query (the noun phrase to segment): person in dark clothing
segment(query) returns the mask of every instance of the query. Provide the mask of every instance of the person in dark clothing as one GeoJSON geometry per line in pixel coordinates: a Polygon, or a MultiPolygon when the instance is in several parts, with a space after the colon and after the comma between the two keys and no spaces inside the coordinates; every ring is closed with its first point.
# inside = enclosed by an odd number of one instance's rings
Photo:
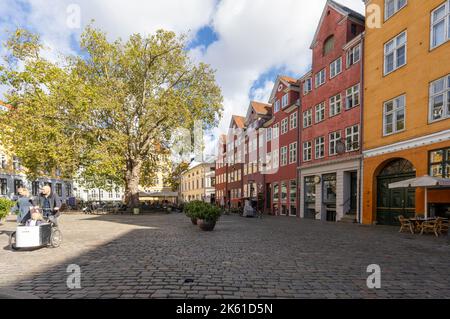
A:
{"type": "Polygon", "coordinates": [[[38,206],[42,209],[44,218],[47,218],[57,226],[57,218],[59,217],[60,213],[59,213],[62,203],[59,197],[55,194],[51,190],[50,186],[46,185],[42,189],[41,193],[38,199],[38,206]]]}
{"type": "Polygon", "coordinates": [[[24,188],[19,188],[18,191],[19,195],[19,199],[18,199],[16,204],[11,210],[12,213],[17,213],[17,220],[18,224],[25,224],[30,218],[31,220],[30,210],[34,205],[30,196],[28,189],[24,188]]]}

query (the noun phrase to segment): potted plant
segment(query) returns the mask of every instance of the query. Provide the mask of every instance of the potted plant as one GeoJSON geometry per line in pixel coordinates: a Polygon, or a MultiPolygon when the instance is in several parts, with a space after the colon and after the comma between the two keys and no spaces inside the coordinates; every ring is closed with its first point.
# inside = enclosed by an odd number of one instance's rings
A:
{"type": "Polygon", "coordinates": [[[6,198],[0,198],[0,225],[2,222],[8,215],[11,209],[14,205],[15,203],[12,201],[6,198]]]}
{"type": "Polygon", "coordinates": [[[198,201],[194,201],[187,203],[184,207],[184,211],[187,217],[190,218],[193,225],[197,225],[197,214],[199,211],[202,204],[202,202],[198,201]]]}
{"type": "Polygon", "coordinates": [[[207,203],[204,203],[204,204],[201,208],[197,214],[197,219],[198,219],[197,223],[202,230],[205,231],[213,231],[215,227],[217,222],[221,215],[221,210],[220,208],[207,203]]]}

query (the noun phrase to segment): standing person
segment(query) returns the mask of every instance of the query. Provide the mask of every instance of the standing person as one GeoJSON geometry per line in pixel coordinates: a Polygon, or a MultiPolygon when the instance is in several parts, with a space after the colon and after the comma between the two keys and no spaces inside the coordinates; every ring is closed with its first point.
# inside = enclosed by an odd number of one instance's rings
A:
{"type": "Polygon", "coordinates": [[[39,206],[43,211],[43,216],[47,218],[57,226],[57,217],[59,217],[59,213],[62,203],[60,199],[57,195],[53,193],[50,186],[47,185],[42,188],[41,193],[38,200],[39,206]]]}
{"type": "Polygon", "coordinates": [[[33,203],[32,199],[30,196],[28,189],[22,187],[18,189],[19,198],[18,199],[15,206],[11,209],[11,213],[16,213],[17,215],[17,222],[20,224],[25,224],[30,218],[31,220],[30,209],[34,206],[33,203]]]}

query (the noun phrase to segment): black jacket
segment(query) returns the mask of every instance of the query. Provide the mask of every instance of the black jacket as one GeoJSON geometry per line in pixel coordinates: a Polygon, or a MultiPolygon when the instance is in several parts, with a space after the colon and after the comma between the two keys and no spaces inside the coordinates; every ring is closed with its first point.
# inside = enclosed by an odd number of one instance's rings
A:
{"type": "MultiPolygon", "coordinates": [[[[48,197],[49,202],[50,204],[50,208],[53,213],[55,212],[55,208],[61,208],[62,203],[60,199],[57,195],[52,192],[48,197]]],[[[44,195],[41,194],[38,199],[38,205],[40,208],[44,208],[45,199],[46,199],[44,195]]]]}

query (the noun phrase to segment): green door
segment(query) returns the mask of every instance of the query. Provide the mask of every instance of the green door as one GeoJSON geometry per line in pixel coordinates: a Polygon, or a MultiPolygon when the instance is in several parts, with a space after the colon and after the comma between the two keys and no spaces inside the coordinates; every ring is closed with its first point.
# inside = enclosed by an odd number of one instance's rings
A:
{"type": "Polygon", "coordinates": [[[414,217],[415,215],[415,188],[407,188],[389,189],[389,184],[417,177],[416,176],[415,169],[409,161],[403,160],[395,160],[386,166],[379,175],[377,181],[377,222],[381,225],[399,225],[398,216],[402,215],[407,218],[414,217]]]}

